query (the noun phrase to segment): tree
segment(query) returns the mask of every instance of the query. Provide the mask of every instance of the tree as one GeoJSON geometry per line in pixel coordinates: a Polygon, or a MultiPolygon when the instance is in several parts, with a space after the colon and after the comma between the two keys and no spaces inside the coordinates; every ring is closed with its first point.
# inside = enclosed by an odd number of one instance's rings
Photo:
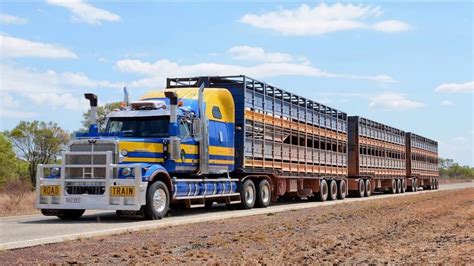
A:
{"type": "Polygon", "coordinates": [[[464,166],[462,166],[457,163],[456,163],[451,159],[444,159],[440,158],[440,165],[439,172],[441,177],[443,178],[464,179],[470,179],[470,180],[474,179],[474,167],[464,166]]]}
{"type": "Polygon", "coordinates": [[[21,178],[26,177],[27,173],[27,163],[24,161],[18,159],[15,154],[11,141],[2,133],[0,133],[0,185],[4,185],[8,180],[17,180],[21,178]]]}
{"type": "MultiPolygon", "coordinates": [[[[102,106],[98,106],[97,111],[97,120],[99,132],[101,132],[105,131],[106,123],[106,118],[109,113],[117,109],[120,109],[121,102],[114,102],[112,103],[108,103],[102,106]]],[[[89,117],[90,115],[90,110],[84,112],[83,116],[84,120],[82,122],[84,128],[81,130],[86,131],[89,129],[90,125],[89,117]]]]}
{"type": "Polygon", "coordinates": [[[51,163],[55,160],[69,140],[69,134],[58,126],[56,123],[48,122],[49,123],[37,121],[29,122],[21,121],[14,129],[6,133],[12,142],[14,150],[19,158],[29,162],[28,170],[28,174],[34,187],[36,183],[36,173],[38,164],[46,164],[51,163]]]}

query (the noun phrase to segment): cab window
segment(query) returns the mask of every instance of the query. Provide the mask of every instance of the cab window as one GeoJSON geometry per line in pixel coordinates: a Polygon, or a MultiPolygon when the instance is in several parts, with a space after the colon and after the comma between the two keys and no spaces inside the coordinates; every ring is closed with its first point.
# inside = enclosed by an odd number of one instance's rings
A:
{"type": "Polygon", "coordinates": [[[212,114],[215,119],[222,119],[222,114],[219,107],[215,106],[212,109],[212,114]]]}

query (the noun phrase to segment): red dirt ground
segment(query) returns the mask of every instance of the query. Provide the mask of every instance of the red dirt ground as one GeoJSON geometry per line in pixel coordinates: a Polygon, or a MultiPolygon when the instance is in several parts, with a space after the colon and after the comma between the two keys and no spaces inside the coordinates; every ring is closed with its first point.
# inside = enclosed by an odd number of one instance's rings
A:
{"type": "Polygon", "coordinates": [[[363,202],[342,204],[288,212],[209,222],[100,238],[95,238],[1,252],[0,257],[1,264],[24,263],[80,263],[124,264],[135,263],[240,264],[267,264],[360,263],[427,263],[474,264],[474,189],[459,190],[415,195],[399,198],[381,199],[363,202]]]}

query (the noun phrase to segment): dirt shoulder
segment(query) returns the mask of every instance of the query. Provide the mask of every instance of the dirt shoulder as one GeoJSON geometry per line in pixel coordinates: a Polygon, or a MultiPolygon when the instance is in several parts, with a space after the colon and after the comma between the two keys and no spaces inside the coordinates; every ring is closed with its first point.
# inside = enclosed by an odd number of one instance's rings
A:
{"type": "Polygon", "coordinates": [[[474,224],[474,189],[459,190],[415,195],[398,198],[382,199],[365,202],[342,204],[288,212],[187,225],[123,235],[88,239],[1,252],[0,259],[4,264],[19,263],[144,263],[240,264],[323,263],[453,263],[474,264],[474,235],[472,231],[474,224]]]}

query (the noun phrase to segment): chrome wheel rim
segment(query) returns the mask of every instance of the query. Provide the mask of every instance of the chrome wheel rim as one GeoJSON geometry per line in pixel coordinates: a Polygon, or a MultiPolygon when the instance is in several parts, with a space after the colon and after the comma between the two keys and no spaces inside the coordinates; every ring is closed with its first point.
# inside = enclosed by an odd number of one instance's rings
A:
{"type": "Polygon", "coordinates": [[[266,185],[261,188],[261,195],[262,201],[266,203],[267,202],[269,201],[270,195],[270,191],[268,186],[266,185]]]}
{"type": "Polygon", "coordinates": [[[247,186],[245,196],[245,200],[247,204],[252,204],[254,200],[254,194],[255,194],[254,190],[252,186],[247,186]]]}
{"type": "Polygon", "coordinates": [[[160,188],[156,190],[153,195],[153,206],[155,210],[155,211],[160,212],[164,211],[165,207],[166,209],[166,204],[167,200],[166,193],[162,188],[160,188]]]}

